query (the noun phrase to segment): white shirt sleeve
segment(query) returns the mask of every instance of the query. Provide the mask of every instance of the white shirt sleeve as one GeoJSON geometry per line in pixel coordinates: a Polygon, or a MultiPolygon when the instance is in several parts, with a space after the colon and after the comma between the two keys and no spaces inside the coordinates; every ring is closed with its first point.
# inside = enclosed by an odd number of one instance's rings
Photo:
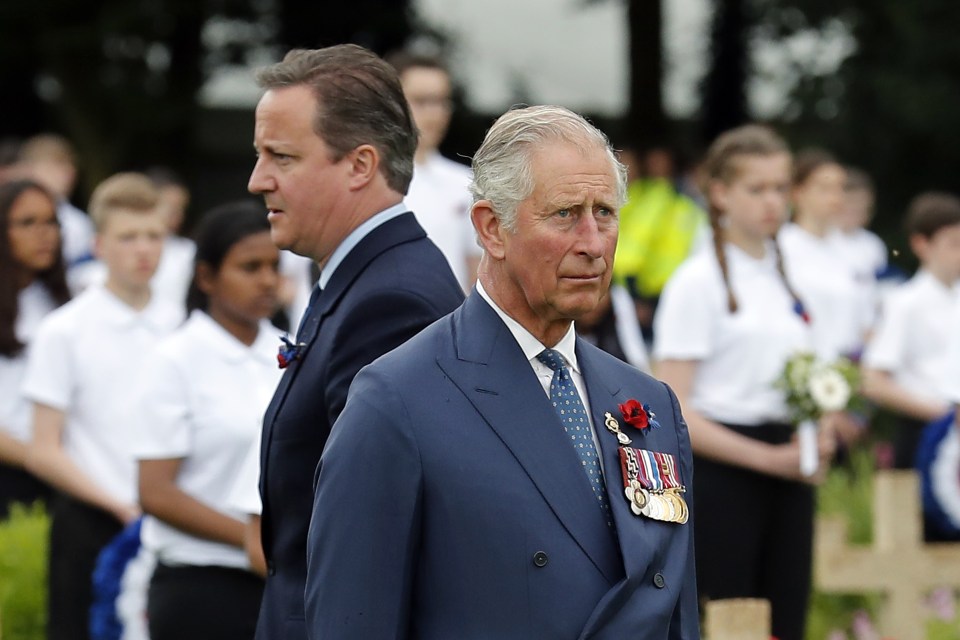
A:
{"type": "MultiPolygon", "coordinates": [[[[945,374],[942,386],[942,390],[945,397],[951,402],[960,405],[960,332],[953,331],[946,346],[948,357],[945,368],[945,374]]],[[[960,301],[955,306],[953,317],[954,319],[954,326],[960,326],[960,301]]]]}
{"type": "Polygon", "coordinates": [[[713,335],[717,310],[713,308],[714,295],[710,295],[708,283],[696,273],[681,266],[664,288],[654,317],[654,359],[659,361],[668,360],[703,360],[712,352],[714,339],[713,335]]]}
{"type": "Polygon", "coordinates": [[[262,511],[262,504],[259,489],[261,437],[257,436],[254,441],[246,457],[240,467],[228,498],[229,506],[247,514],[260,515],[262,511]]]}
{"type": "Polygon", "coordinates": [[[133,452],[137,459],[162,459],[187,457],[192,449],[192,414],[189,385],[182,373],[171,358],[161,351],[155,351],[148,359],[143,368],[137,391],[137,421],[133,452]]]}
{"type": "Polygon", "coordinates": [[[887,299],[884,305],[874,333],[864,350],[863,361],[868,368],[891,372],[903,366],[907,355],[907,333],[910,327],[906,306],[899,303],[899,297],[894,295],[887,299]]]}
{"type": "Polygon", "coordinates": [[[38,328],[29,350],[26,371],[21,389],[24,396],[30,401],[49,406],[64,412],[68,409],[77,381],[71,350],[75,338],[61,315],[53,315],[44,320],[38,328]]]}

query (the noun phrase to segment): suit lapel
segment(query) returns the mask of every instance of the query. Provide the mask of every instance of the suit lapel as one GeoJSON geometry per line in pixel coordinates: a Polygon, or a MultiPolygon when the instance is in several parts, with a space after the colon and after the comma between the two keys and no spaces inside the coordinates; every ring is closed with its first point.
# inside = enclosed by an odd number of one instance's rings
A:
{"type": "Polygon", "coordinates": [[[301,357],[292,363],[281,378],[264,418],[261,454],[261,495],[266,495],[263,484],[267,475],[263,470],[267,468],[269,457],[269,450],[275,418],[282,408],[287,395],[304,362],[313,348],[325,318],[335,310],[339,302],[364,269],[378,256],[394,246],[422,238],[426,235],[412,213],[407,212],[382,224],[371,231],[350,251],[336,270],[325,288],[308,310],[297,337],[297,342],[303,345],[301,357]]]}
{"type": "Polygon", "coordinates": [[[622,562],[602,513],[597,504],[588,480],[557,416],[518,344],[492,308],[475,291],[456,313],[454,319],[454,339],[457,355],[438,358],[438,364],[464,394],[517,460],[562,524],[605,577],[613,584],[622,574],[622,562]],[[558,472],[560,468],[580,471],[575,473],[558,472]]]}

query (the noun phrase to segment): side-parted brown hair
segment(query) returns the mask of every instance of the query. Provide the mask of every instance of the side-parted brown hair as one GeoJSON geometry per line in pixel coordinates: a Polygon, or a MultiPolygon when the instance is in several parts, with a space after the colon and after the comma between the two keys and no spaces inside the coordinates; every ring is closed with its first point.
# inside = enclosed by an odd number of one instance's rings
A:
{"type": "Polygon", "coordinates": [[[89,204],[89,213],[97,231],[103,231],[105,225],[113,213],[121,210],[142,213],[151,213],[157,210],[160,200],[160,192],[149,177],[141,173],[127,172],[114,175],[100,183],[93,192],[89,204]]]}
{"type": "Polygon", "coordinates": [[[960,198],[950,193],[930,191],[922,193],[913,198],[908,208],[904,223],[905,231],[909,236],[920,235],[928,239],[932,237],[943,228],[960,224],[960,198]]]}
{"type": "Polygon", "coordinates": [[[313,129],[330,149],[335,163],[360,145],[369,144],[377,149],[381,158],[380,169],[390,189],[406,195],[413,174],[414,156],[418,140],[418,134],[395,69],[372,52],[358,45],[347,44],[312,50],[291,50],[281,62],[260,70],[257,74],[258,85],[267,90],[303,85],[311,89],[317,101],[313,129]]]}
{"type": "MultiPolygon", "coordinates": [[[[19,310],[19,282],[17,271],[22,268],[14,260],[8,230],[10,223],[10,214],[14,205],[21,195],[29,191],[35,191],[45,196],[55,210],[57,200],[43,187],[33,180],[17,180],[0,184],[0,227],[3,231],[0,241],[0,356],[13,357],[20,353],[24,345],[17,337],[15,328],[19,310]]],[[[59,251],[57,259],[50,268],[36,275],[36,281],[43,285],[56,304],[60,305],[71,299],[66,281],[64,261],[59,251]]]]}
{"type": "MultiPolygon", "coordinates": [[[[708,149],[703,165],[703,193],[707,194],[709,218],[713,237],[714,251],[720,267],[727,295],[729,312],[735,313],[739,307],[729,281],[729,273],[724,246],[724,236],[721,220],[723,212],[710,197],[710,183],[718,181],[728,185],[739,175],[740,165],[739,160],[746,156],[771,156],[781,154],[790,155],[789,147],[783,139],[771,129],[763,125],[749,124],[730,130],[720,135],[708,149]]],[[[784,270],[781,251],[774,236],[773,239],[777,268],[785,286],[796,304],[802,308],[802,303],[787,278],[784,270]]]]}

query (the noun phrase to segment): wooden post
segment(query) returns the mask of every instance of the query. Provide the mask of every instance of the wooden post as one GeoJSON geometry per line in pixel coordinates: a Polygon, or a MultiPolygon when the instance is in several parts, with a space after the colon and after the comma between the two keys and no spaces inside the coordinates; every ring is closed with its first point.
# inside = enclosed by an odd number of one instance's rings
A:
{"type": "Polygon", "coordinates": [[[873,501],[873,519],[874,541],[870,547],[848,545],[846,521],[841,518],[822,518],[817,522],[815,545],[815,583],[823,591],[856,593],[880,591],[886,595],[879,622],[879,630],[883,635],[903,640],[924,640],[925,595],[935,587],[960,587],[960,545],[953,543],[924,544],[922,537],[922,508],[918,477],[914,471],[881,471],[876,474],[873,501]]]}
{"type": "Polygon", "coordinates": [[[771,614],[770,603],[763,599],[727,599],[710,601],[706,606],[704,632],[705,640],[771,640],[771,614]]]}

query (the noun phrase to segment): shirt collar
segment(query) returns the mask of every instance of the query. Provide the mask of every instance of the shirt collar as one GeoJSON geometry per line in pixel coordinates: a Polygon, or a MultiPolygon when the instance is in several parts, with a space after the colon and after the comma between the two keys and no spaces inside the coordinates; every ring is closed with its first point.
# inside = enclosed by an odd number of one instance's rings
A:
{"type": "Polygon", "coordinates": [[[356,245],[376,228],[409,210],[402,201],[372,216],[357,227],[338,245],[321,271],[318,282],[321,289],[326,287],[337,268],[356,245]]]}
{"type": "Polygon", "coordinates": [[[198,334],[205,350],[218,355],[225,361],[236,364],[250,358],[258,360],[269,365],[275,365],[277,344],[277,338],[282,333],[265,320],[260,323],[258,334],[252,346],[245,345],[202,310],[194,310],[188,321],[198,334]]]}
{"type": "MultiPolygon", "coordinates": [[[[141,324],[148,326],[153,330],[165,332],[177,324],[173,319],[176,312],[173,306],[163,301],[160,296],[152,295],[150,300],[144,308],[139,310],[132,307],[117,296],[103,285],[92,285],[88,290],[103,311],[102,318],[106,323],[119,328],[126,328],[141,324]]],[[[182,311],[179,317],[182,321],[182,311]]]]}
{"type": "MultiPolygon", "coordinates": [[[[489,304],[505,324],[521,348],[528,361],[532,361],[547,347],[543,344],[518,322],[507,314],[496,304],[478,281],[476,284],[476,288],[481,297],[489,304]]],[[[552,348],[561,354],[571,369],[580,373],[575,351],[576,336],[573,322],[571,322],[568,330],[557,344],[552,348]]]]}

